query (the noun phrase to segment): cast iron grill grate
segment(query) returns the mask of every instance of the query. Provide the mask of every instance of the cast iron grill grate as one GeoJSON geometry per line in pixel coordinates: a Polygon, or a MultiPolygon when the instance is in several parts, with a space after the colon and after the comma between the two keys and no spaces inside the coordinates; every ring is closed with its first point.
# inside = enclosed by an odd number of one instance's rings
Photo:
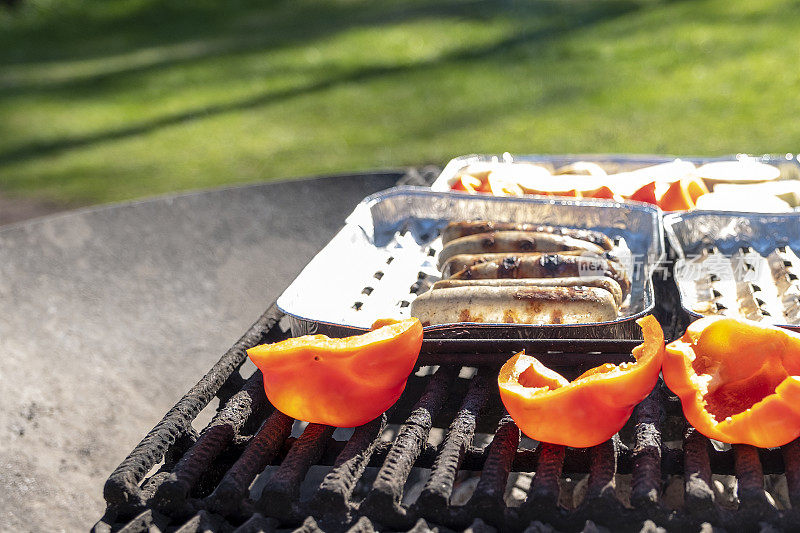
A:
{"type": "MultiPolygon", "coordinates": [[[[411,380],[399,403],[381,418],[355,429],[346,441],[334,438],[334,428],[309,423],[298,437],[290,437],[294,421],[273,409],[266,399],[258,370],[245,380],[239,373],[246,347],[287,337],[279,323],[282,316],[273,305],[190,392],[176,404],[107,480],[104,494],[109,507],[94,531],[270,531],[274,530],[333,531],[485,530],[534,531],[655,530],[711,531],[717,528],[763,531],[797,529],[800,500],[800,445],[796,441],[780,449],[764,450],[742,445],[719,451],[707,439],[687,426],[670,392],[660,385],[636,409],[629,426],[608,442],[587,450],[526,442],[494,394],[497,364],[488,364],[487,341],[427,342],[420,363],[443,362],[439,367],[424,366],[411,380]],[[790,509],[777,508],[765,490],[764,474],[785,474],[790,509]],[[733,474],[739,484],[735,506],[719,503],[714,477],[733,474]],[[521,473],[535,473],[522,501],[508,503],[509,478],[521,473]],[[213,420],[198,436],[191,427],[192,421],[216,394],[221,404],[213,420]],[[565,477],[584,478],[585,496],[574,506],[564,505],[565,477]],[[665,487],[678,475],[684,494],[677,505],[665,503],[665,487]],[[324,466],[327,470],[309,491],[301,488],[310,471],[324,466]],[[415,501],[405,501],[410,476],[419,479],[415,501]],[[473,480],[471,495],[460,494],[465,477],[473,480]],[[430,443],[431,433],[442,428],[441,443],[430,443]],[[465,356],[477,370],[454,363],[465,356]],[[619,490],[617,483],[627,477],[630,489],[619,490]],[[479,445],[475,438],[487,434],[488,445],[479,445]],[[452,501],[457,490],[461,501],[452,501]]],[[[505,340],[495,342],[494,362],[523,344],[553,351],[541,357],[552,364],[568,361],[576,373],[602,359],[620,360],[630,353],[630,341],[505,340]],[[601,354],[581,354],[574,349],[582,347],[601,354]]]]}

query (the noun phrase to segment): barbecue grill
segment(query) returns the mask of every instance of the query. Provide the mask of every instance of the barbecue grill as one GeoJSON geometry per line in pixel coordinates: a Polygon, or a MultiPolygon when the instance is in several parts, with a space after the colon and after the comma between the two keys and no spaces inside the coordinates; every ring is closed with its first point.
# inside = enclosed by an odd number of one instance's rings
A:
{"type": "MultiPolygon", "coordinates": [[[[714,531],[733,529],[764,531],[800,529],[796,508],[800,503],[800,444],[794,442],[777,450],[742,445],[719,447],[686,425],[676,398],[661,384],[637,407],[627,427],[612,439],[587,450],[535,443],[522,436],[495,394],[498,367],[515,351],[523,348],[571,378],[603,361],[628,361],[635,341],[611,339],[426,339],[416,370],[398,403],[381,417],[351,432],[317,424],[301,425],[271,407],[265,396],[260,372],[245,364],[247,347],[290,337],[288,322],[274,303],[152,430],[110,476],[103,491],[109,508],[94,528],[95,532],[118,531],[445,531],[655,531],[659,530],[714,531]],[[765,490],[764,474],[785,475],[790,504],[776,505],[765,490]],[[719,501],[713,486],[719,476],[736,476],[737,488],[734,504],[719,501]],[[212,421],[198,435],[191,423],[216,397],[220,402],[212,421]],[[515,499],[508,496],[510,481],[521,473],[533,474],[530,486],[518,482],[515,499]],[[665,501],[665,486],[677,477],[684,496],[665,501]],[[571,480],[584,478],[585,496],[569,498],[571,480]]],[[[689,317],[678,312],[677,291],[672,279],[656,279],[657,316],[669,340],[681,334],[689,317]]]]}

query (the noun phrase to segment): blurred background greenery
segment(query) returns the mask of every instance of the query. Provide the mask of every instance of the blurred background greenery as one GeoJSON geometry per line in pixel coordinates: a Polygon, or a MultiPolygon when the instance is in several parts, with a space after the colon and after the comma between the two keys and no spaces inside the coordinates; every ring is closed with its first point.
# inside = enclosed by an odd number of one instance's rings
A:
{"type": "Polygon", "coordinates": [[[23,0],[16,9],[0,7],[0,196],[70,206],[127,199],[172,191],[325,173],[445,162],[455,155],[476,152],[551,153],[621,152],[691,154],[790,152],[800,151],[800,121],[796,120],[800,90],[800,3],[786,0],[694,0],[404,1],[98,0],[23,0]]]}

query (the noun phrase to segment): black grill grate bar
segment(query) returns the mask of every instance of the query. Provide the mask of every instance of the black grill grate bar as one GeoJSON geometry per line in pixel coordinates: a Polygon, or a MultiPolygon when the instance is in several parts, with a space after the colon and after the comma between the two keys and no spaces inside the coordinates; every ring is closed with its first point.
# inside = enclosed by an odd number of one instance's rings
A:
{"type": "Polygon", "coordinates": [[[183,456],[175,466],[169,476],[156,491],[154,498],[156,506],[163,511],[183,505],[186,499],[204,472],[211,466],[214,461],[233,441],[250,415],[260,419],[268,405],[263,386],[261,372],[257,371],[245,384],[243,388],[230,399],[203,431],[196,442],[183,456]]]}
{"type": "Polygon", "coordinates": [[[316,521],[313,517],[307,517],[303,522],[301,526],[293,531],[293,533],[322,533],[322,530],[319,526],[316,521]]]}
{"type": "Polygon", "coordinates": [[[380,438],[387,424],[387,416],[385,413],[376,419],[364,425],[358,427],[337,457],[330,472],[326,475],[316,492],[309,508],[315,516],[344,515],[348,512],[352,494],[359,479],[370,461],[373,453],[381,442],[380,438]]]}
{"type": "Polygon", "coordinates": [[[708,439],[693,428],[688,428],[683,444],[684,458],[684,472],[685,504],[688,510],[699,515],[709,516],[714,510],[714,493],[711,487],[712,473],[709,457],[709,449],[710,443],[708,439]]]}
{"type": "Polygon", "coordinates": [[[293,419],[276,410],[267,419],[256,434],[247,445],[241,456],[228,471],[212,494],[206,498],[206,503],[211,510],[227,516],[236,513],[240,508],[250,485],[258,473],[264,470],[272,461],[278,453],[282,445],[290,435],[293,419]]]}
{"type": "Polygon", "coordinates": [[[586,499],[588,501],[595,499],[612,499],[616,501],[615,488],[615,475],[617,471],[617,459],[618,437],[616,434],[612,439],[591,448],[590,453],[591,460],[587,490],[586,499]]]}
{"type": "Polygon", "coordinates": [[[151,509],[147,509],[136,516],[127,524],[115,532],[118,533],[138,533],[142,531],[161,531],[165,529],[169,521],[168,518],[151,509]]]}
{"type": "MultiPolygon", "coordinates": [[[[538,521],[546,523],[559,524],[562,517],[558,504],[560,492],[559,481],[561,477],[565,456],[565,447],[560,445],[545,443],[540,443],[537,447],[538,456],[533,479],[526,499],[517,510],[510,509],[512,516],[515,510],[521,526],[532,521],[538,521]]],[[[532,468],[529,472],[534,472],[532,468]]]]}
{"type": "Polygon", "coordinates": [[[504,499],[505,491],[511,469],[520,441],[520,431],[511,417],[507,413],[500,421],[494,437],[489,447],[478,484],[467,506],[476,515],[480,515],[492,520],[496,524],[500,523],[505,505],[504,499]]]}
{"type": "Polygon", "coordinates": [[[369,519],[365,517],[361,517],[351,528],[347,530],[347,533],[373,533],[376,531],[372,523],[369,519]]]}
{"type": "Polygon", "coordinates": [[[400,507],[404,484],[426,442],[432,426],[433,417],[438,413],[447,398],[449,390],[457,374],[459,369],[451,367],[442,367],[437,370],[410,415],[400,429],[369,493],[360,506],[360,511],[368,517],[383,520],[405,514],[405,510],[400,507]]]}
{"type": "Polygon", "coordinates": [[[559,497],[559,481],[563,467],[565,455],[565,447],[560,445],[545,443],[539,443],[539,454],[535,475],[527,498],[522,507],[523,510],[534,509],[540,509],[546,507],[555,507],[559,497]]]}
{"type": "Polygon", "coordinates": [[[634,447],[632,451],[633,469],[631,483],[631,502],[634,507],[643,507],[652,505],[658,502],[661,479],[662,442],[661,421],[664,414],[663,409],[664,398],[661,388],[658,384],[647,398],[637,406],[635,410],[634,447]]]}
{"type": "MultiPolygon", "coordinates": [[[[270,517],[266,517],[259,513],[254,513],[250,518],[239,527],[235,529],[233,533],[270,533],[274,532],[279,522],[275,519],[270,517]]],[[[209,533],[204,531],[201,533],[209,533]]]]}
{"type": "Polygon", "coordinates": [[[104,497],[109,505],[144,506],[144,501],[139,484],[150,469],[163,458],[168,448],[173,445],[180,436],[188,432],[192,422],[198,414],[210,401],[230,376],[239,368],[246,358],[246,349],[265,341],[268,334],[278,323],[283,315],[274,302],[267,310],[250,328],[214,365],[204,377],[177,403],[120,464],[108,479],[104,487],[104,497]]]}
{"type": "MultiPolygon", "coordinates": [[[[590,460],[590,449],[574,448],[566,448],[563,466],[563,474],[585,474],[589,472],[590,460]]],[[[683,449],[661,448],[661,475],[682,475],[684,471],[684,454],[683,449]]],[[[715,474],[726,475],[735,475],[734,458],[734,450],[717,451],[712,449],[708,451],[711,466],[715,474]]],[[[514,456],[511,471],[532,472],[537,469],[541,447],[533,449],[518,449],[514,456]]],[[[784,474],[784,457],[781,449],[760,449],[759,454],[764,474],[784,474]]],[[[489,455],[489,448],[467,447],[460,469],[478,471],[485,470],[489,455]]],[[[635,467],[635,446],[628,447],[623,443],[617,442],[617,474],[633,474],[635,467]]],[[[326,446],[326,450],[318,464],[322,466],[331,466],[348,443],[331,439],[326,446]]],[[[425,442],[414,465],[421,468],[432,468],[437,456],[438,448],[425,442]]],[[[393,445],[389,442],[381,441],[377,443],[367,466],[374,467],[381,467],[393,445]]],[[[291,444],[295,441],[291,437],[286,441],[291,444]]]]}
{"type": "Polygon", "coordinates": [[[333,433],[334,427],[318,424],[309,424],[301,436],[292,446],[278,469],[268,480],[257,503],[256,507],[267,515],[285,519],[294,515],[294,510],[292,506],[298,499],[301,484],[311,466],[317,462],[322,454],[325,446],[333,433]]]}
{"type": "Polygon", "coordinates": [[[201,509],[199,512],[179,528],[174,531],[174,533],[186,533],[209,532],[220,530],[224,520],[224,519],[218,515],[213,515],[201,509]]]}
{"type": "Polygon", "coordinates": [[[468,446],[472,443],[477,419],[488,398],[490,383],[496,379],[496,370],[492,369],[482,368],[471,381],[458,414],[450,426],[433,466],[431,475],[417,501],[417,507],[427,513],[433,513],[447,508],[454,486],[454,482],[468,446]]]}
{"type": "Polygon", "coordinates": [[[792,507],[796,509],[800,508],[800,439],[797,439],[782,447],[782,453],[785,465],[785,470],[787,483],[788,493],[792,507]]]}
{"type": "Polygon", "coordinates": [[[735,454],[735,466],[738,485],[737,492],[741,507],[745,508],[749,507],[758,508],[768,505],[766,494],[764,487],[764,475],[757,448],[749,445],[739,444],[732,446],[735,454]]]}
{"type": "MultiPolygon", "coordinates": [[[[563,471],[570,473],[588,473],[590,464],[590,456],[589,449],[579,448],[566,448],[563,463],[563,471]]],[[[533,472],[538,468],[539,456],[542,451],[542,447],[538,446],[534,449],[521,449],[517,451],[512,467],[512,471],[523,472],[533,472]]]]}

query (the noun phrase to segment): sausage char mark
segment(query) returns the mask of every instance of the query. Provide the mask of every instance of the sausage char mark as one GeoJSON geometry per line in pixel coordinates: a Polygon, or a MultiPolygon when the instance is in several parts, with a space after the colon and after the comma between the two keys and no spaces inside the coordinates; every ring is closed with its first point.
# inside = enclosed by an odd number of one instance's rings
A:
{"type": "Polygon", "coordinates": [[[610,239],[600,231],[548,225],[544,224],[486,221],[466,221],[462,222],[453,222],[441,231],[444,243],[454,239],[479,233],[486,233],[500,231],[528,231],[567,236],[595,244],[606,250],[611,250],[613,245],[610,239]]]}
{"type": "MultiPolygon", "coordinates": [[[[537,287],[521,287],[514,292],[514,298],[518,300],[528,300],[569,301],[597,301],[596,293],[589,288],[584,286],[571,286],[567,287],[554,287],[547,290],[537,287]]],[[[602,291],[609,292],[604,289],[598,289],[602,291]]]]}
{"type": "Polygon", "coordinates": [[[552,273],[556,273],[563,267],[565,263],[562,256],[557,254],[544,254],[540,259],[540,263],[543,268],[547,271],[552,273]]]}
{"type": "Polygon", "coordinates": [[[520,258],[515,256],[508,256],[502,260],[499,264],[497,271],[497,278],[515,278],[521,262],[520,258]]]}

